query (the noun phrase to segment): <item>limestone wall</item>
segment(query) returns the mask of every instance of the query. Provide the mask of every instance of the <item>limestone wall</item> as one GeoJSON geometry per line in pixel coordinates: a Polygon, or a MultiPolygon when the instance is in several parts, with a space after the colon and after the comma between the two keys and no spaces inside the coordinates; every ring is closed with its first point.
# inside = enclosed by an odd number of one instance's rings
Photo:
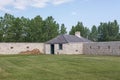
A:
{"type": "Polygon", "coordinates": [[[70,54],[83,54],[83,43],[67,43],[69,44],[65,44],[63,48],[63,50],[64,48],[63,53],[70,54]]]}
{"type": "Polygon", "coordinates": [[[83,53],[85,54],[89,54],[92,55],[90,54],[95,55],[120,55],[120,42],[93,42],[91,43],[84,43],[83,48],[84,46],[83,51],[83,53]]]}
{"type": "MultiPolygon", "coordinates": [[[[59,48],[59,44],[54,44],[55,55],[56,54],[83,54],[98,55],[120,55],[120,42],[92,42],[88,43],[69,43],[63,44],[63,48],[61,51],[59,48]]],[[[51,52],[50,44],[38,43],[0,43],[0,54],[18,54],[23,51],[31,50],[36,49],[36,48],[40,50],[41,53],[50,54],[51,52]]]]}
{"type": "Polygon", "coordinates": [[[41,53],[44,53],[44,43],[0,43],[0,54],[18,54],[22,51],[32,50],[37,48],[38,49],[39,49],[41,53]]]}
{"type": "Polygon", "coordinates": [[[44,48],[45,52],[44,50],[45,54],[51,54],[51,51],[50,44],[45,44],[44,48]]]}

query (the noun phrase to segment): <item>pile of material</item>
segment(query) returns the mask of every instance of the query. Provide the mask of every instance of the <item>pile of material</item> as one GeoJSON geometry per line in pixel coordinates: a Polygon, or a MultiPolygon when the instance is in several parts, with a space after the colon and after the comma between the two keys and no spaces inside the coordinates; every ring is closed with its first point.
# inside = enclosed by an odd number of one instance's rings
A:
{"type": "Polygon", "coordinates": [[[40,50],[36,48],[36,49],[24,51],[20,52],[20,54],[41,54],[40,50]]]}

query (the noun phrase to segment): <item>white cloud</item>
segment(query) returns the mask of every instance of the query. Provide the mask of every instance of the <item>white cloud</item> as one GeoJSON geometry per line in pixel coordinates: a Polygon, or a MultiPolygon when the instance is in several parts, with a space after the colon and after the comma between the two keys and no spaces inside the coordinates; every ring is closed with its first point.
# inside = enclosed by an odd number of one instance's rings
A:
{"type": "Polygon", "coordinates": [[[55,5],[57,5],[65,3],[72,1],[73,0],[53,0],[52,4],[53,3],[55,5]]]}
{"type": "Polygon", "coordinates": [[[0,11],[7,12],[11,13],[10,12],[12,11],[4,7],[12,5],[13,1],[14,0],[0,0],[0,11]]]}
{"type": "Polygon", "coordinates": [[[30,0],[15,0],[13,4],[14,8],[22,10],[26,9],[27,5],[28,7],[29,2],[28,1],[30,0]]]}
{"type": "Polygon", "coordinates": [[[10,11],[5,7],[10,6],[14,9],[23,10],[27,9],[29,7],[42,8],[43,8],[50,4],[57,5],[58,5],[72,1],[73,0],[0,0],[0,11],[8,11],[6,10],[10,11]]]}
{"type": "Polygon", "coordinates": [[[12,4],[13,0],[0,0],[0,7],[2,7],[12,4]]]}
{"type": "Polygon", "coordinates": [[[12,13],[12,11],[3,7],[0,7],[0,10],[7,13],[12,13]]]}
{"type": "Polygon", "coordinates": [[[32,0],[31,5],[31,6],[39,8],[43,8],[43,7],[47,6],[47,5],[50,0],[32,0]]]}

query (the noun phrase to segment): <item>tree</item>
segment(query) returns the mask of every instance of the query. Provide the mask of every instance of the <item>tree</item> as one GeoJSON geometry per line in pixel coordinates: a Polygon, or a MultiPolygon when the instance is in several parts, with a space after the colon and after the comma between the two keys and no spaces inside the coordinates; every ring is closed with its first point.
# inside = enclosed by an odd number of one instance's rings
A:
{"type": "Polygon", "coordinates": [[[72,26],[72,28],[69,33],[69,34],[74,35],[76,31],[80,31],[81,35],[82,36],[86,38],[88,38],[90,31],[86,26],[85,28],[82,22],[78,22],[76,26],[72,26]]]}
{"type": "Polygon", "coordinates": [[[61,28],[60,26],[61,30],[60,28],[60,34],[66,34],[67,33],[66,28],[64,24],[61,24],[61,28]]]}
{"type": "Polygon", "coordinates": [[[22,31],[23,27],[21,21],[21,19],[19,18],[15,18],[15,20],[14,20],[12,25],[9,29],[9,32],[7,33],[11,34],[9,36],[9,41],[16,42],[21,42],[22,41],[21,36],[22,38],[22,31]]]}
{"type": "Polygon", "coordinates": [[[98,41],[113,41],[117,40],[117,36],[119,36],[119,26],[116,20],[113,21],[115,22],[101,23],[98,28],[98,32],[99,36],[98,41]]]}
{"type": "Polygon", "coordinates": [[[89,28],[85,27],[84,28],[83,37],[88,38],[89,38],[90,34],[90,32],[89,28]]]}
{"type": "Polygon", "coordinates": [[[31,24],[30,19],[23,17],[19,18],[21,19],[22,28],[21,41],[22,42],[30,42],[31,41],[29,33],[30,33],[30,24],[31,26],[30,22],[31,24]]]}
{"type": "Polygon", "coordinates": [[[12,42],[13,38],[10,37],[13,36],[13,33],[12,35],[10,30],[12,26],[14,21],[15,21],[15,17],[12,15],[6,13],[3,18],[3,26],[2,24],[3,28],[3,33],[4,31],[3,36],[3,41],[6,42],[12,42]]]}
{"type": "Polygon", "coordinates": [[[4,26],[3,21],[4,23],[3,17],[0,17],[0,42],[4,41],[3,40],[3,35],[4,37],[3,33],[4,35],[3,26],[4,26]]]}
{"type": "Polygon", "coordinates": [[[51,16],[48,17],[44,20],[43,33],[42,33],[44,41],[47,41],[57,36],[58,34],[59,36],[59,25],[55,20],[54,22],[54,18],[51,16]]]}
{"type": "Polygon", "coordinates": [[[76,30],[75,27],[76,26],[72,26],[71,30],[70,30],[69,34],[74,35],[75,35],[76,30]]]}
{"type": "Polygon", "coordinates": [[[76,30],[75,28],[76,31],[80,31],[82,37],[83,36],[84,36],[85,31],[84,33],[84,27],[82,22],[78,22],[76,26],[76,30]]]}
{"type": "Polygon", "coordinates": [[[27,34],[28,37],[30,42],[41,42],[42,41],[41,37],[42,39],[42,32],[43,34],[42,29],[42,28],[44,24],[43,23],[42,17],[38,16],[36,16],[36,17],[30,20],[30,23],[27,34]]]}
{"type": "Polygon", "coordinates": [[[98,31],[96,26],[94,24],[91,30],[91,32],[89,38],[89,39],[93,41],[97,41],[98,39],[98,31]]]}

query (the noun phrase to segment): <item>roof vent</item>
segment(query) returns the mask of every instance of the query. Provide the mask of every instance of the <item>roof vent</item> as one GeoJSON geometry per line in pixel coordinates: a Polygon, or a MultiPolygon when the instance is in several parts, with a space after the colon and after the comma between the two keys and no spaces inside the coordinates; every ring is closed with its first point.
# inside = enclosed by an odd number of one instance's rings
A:
{"type": "Polygon", "coordinates": [[[81,37],[80,32],[81,31],[76,31],[75,34],[75,36],[80,37],[81,37]]]}

